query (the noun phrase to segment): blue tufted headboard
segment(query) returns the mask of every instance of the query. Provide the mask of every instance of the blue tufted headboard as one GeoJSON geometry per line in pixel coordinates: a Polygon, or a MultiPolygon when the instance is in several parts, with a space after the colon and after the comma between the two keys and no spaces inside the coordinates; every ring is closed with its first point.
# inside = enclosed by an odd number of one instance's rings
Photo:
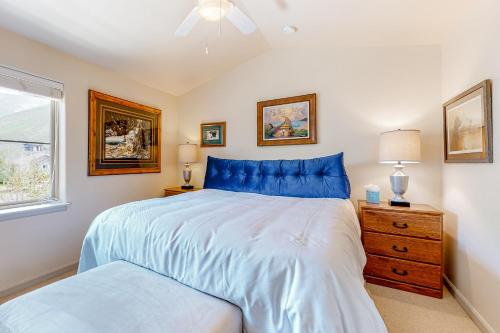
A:
{"type": "Polygon", "coordinates": [[[278,196],[314,198],[339,198],[346,199],[350,197],[350,185],[343,162],[343,152],[335,155],[319,158],[300,160],[233,160],[208,157],[205,179],[204,188],[209,189],[216,189],[239,192],[247,192],[278,196]]]}

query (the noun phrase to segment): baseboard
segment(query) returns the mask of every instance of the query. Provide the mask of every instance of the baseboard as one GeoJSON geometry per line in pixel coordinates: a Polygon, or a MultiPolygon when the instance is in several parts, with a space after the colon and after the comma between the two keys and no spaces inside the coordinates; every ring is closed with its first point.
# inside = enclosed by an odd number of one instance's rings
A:
{"type": "Polygon", "coordinates": [[[78,262],[68,265],[56,270],[42,275],[33,279],[28,280],[21,283],[15,286],[9,288],[5,290],[0,291],[0,299],[4,298],[17,293],[34,286],[40,284],[57,276],[68,272],[74,270],[76,270],[78,266],[78,262]]]}
{"type": "Polygon", "coordinates": [[[460,291],[448,278],[445,274],[444,281],[448,288],[450,292],[455,298],[457,301],[471,318],[478,327],[483,333],[495,333],[495,331],[489,324],[474,307],[464,295],[460,291]]]}

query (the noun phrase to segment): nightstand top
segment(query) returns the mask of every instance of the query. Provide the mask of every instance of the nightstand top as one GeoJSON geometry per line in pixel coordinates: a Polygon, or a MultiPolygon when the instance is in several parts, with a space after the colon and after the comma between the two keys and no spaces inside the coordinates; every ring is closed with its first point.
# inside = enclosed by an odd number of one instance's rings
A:
{"type": "Polygon", "coordinates": [[[426,214],[437,215],[443,215],[443,212],[434,208],[431,206],[423,204],[415,204],[411,203],[411,207],[407,207],[389,206],[388,202],[382,201],[378,204],[367,203],[366,200],[358,200],[358,205],[359,209],[363,208],[364,209],[384,211],[393,212],[405,212],[409,213],[409,212],[426,214]]]}
{"type": "Polygon", "coordinates": [[[184,189],[180,186],[175,186],[177,187],[171,187],[163,189],[166,191],[172,192],[176,192],[183,193],[197,191],[202,189],[200,188],[195,187],[192,189],[184,189]]]}

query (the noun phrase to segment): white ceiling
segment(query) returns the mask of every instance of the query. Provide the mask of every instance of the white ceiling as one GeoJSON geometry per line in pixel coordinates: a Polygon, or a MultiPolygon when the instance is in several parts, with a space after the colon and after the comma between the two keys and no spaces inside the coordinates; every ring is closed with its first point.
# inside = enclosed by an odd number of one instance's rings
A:
{"type": "Polygon", "coordinates": [[[114,70],[145,84],[176,95],[182,94],[226,71],[272,48],[289,48],[331,45],[352,45],[361,46],[384,45],[417,45],[440,44],[445,33],[465,14],[475,0],[233,0],[237,5],[255,21],[259,28],[254,34],[245,36],[224,20],[222,27],[222,38],[218,39],[218,24],[201,20],[189,36],[179,39],[172,36],[177,27],[196,4],[197,0],[0,0],[0,26],[19,33],[86,60],[114,70]],[[284,35],[280,29],[287,24],[296,25],[299,30],[295,35],[284,35]],[[209,46],[209,55],[205,55],[205,44],[209,46]]]}

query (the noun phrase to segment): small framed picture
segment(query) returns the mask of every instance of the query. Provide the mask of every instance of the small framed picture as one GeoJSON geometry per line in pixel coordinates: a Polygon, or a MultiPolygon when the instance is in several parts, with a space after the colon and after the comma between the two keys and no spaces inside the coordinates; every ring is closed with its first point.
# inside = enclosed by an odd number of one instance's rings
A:
{"type": "Polygon", "coordinates": [[[493,163],[492,120],[492,101],[491,80],[485,80],[447,102],[443,105],[444,127],[444,151],[446,163],[493,163]]]}
{"type": "Polygon", "coordinates": [[[201,124],[200,128],[201,136],[201,142],[200,147],[222,147],[226,146],[226,122],[215,122],[213,123],[207,123],[201,124]]]}
{"type": "Polygon", "coordinates": [[[307,95],[257,102],[257,146],[263,146],[292,145],[316,144],[316,94],[310,94],[307,95]]]}

